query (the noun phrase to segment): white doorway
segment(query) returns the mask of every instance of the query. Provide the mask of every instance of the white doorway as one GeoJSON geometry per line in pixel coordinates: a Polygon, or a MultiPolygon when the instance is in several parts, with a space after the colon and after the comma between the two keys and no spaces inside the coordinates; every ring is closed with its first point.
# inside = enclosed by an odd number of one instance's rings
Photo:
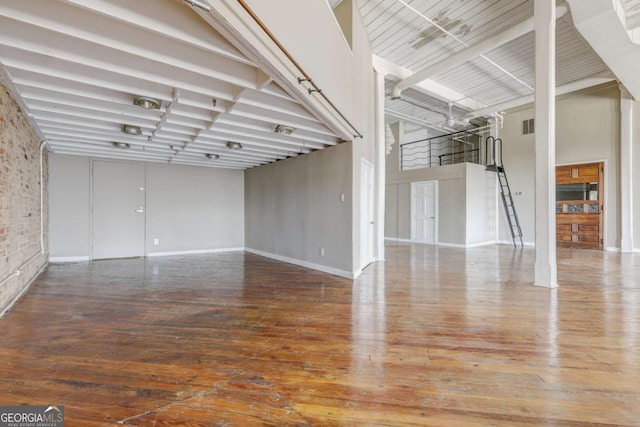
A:
{"type": "Polygon", "coordinates": [[[141,257],[145,255],[145,170],[143,165],[103,161],[93,161],[92,168],[92,248],[91,255],[92,259],[124,258],[131,257],[141,257]]]}
{"type": "Polygon", "coordinates": [[[437,181],[427,181],[423,182],[411,182],[411,240],[416,243],[435,244],[437,240],[437,181]]]}
{"type": "Polygon", "coordinates": [[[374,225],[375,227],[373,206],[374,194],[374,184],[373,165],[366,160],[362,158],[361,169],[361,245],[360,256],[362,269],[374,260],[374,225]]]}

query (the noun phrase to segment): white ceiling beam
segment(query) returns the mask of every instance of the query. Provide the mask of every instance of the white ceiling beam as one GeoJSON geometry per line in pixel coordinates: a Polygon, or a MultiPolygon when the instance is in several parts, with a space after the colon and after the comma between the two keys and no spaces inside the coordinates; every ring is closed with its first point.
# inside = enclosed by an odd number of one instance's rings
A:
{"type": "Polygon", "coordinates": [[[97,111],[93,112],[85,110],[81,108],[69,107],[58,107],[43,103],[42,104],[36,101],[31,101],[30,106],[34,116],[39,117],[51,115],[59,115],[75,117],[103,122],[118,123],[121,125],[128,124],[142,127],[143,131],[155,128],[156,122],[152,120],[107,113],[101,113],[97,111]]]}
{"type": "MultiPolygon", "coordinates": [[[[132,2],[128,0],[60,0],[63,2],[77,7],[134,27],[140,28],[162,37],[169,37],[192,46],[196,47],[240,61],[244,60],[250,63],[234,46],[215,32],[204,22],[194,19],[176,19],[177,14],[184,15],[193,14],[188,7],[180,2],[149,0],[136,0],[132,2]]],[[[41,9],[48,12],[52,0],[40,0],[47,4],[41,9]]],[[[19,3],[29,4],[31,0],[19,3]]]]}
{"type": "Polygon", "coordinates": [[[223,146],[200,143],[194,143],[189,145],[187,150],[183,149],[178,151],[185,153],[213,153],[235,161],[244,160],[246,159],[258,163],[267,163],[286,158],[284,155],[270,155],[240,152],[237,153],[223,146]]]}
{"type": "Polygon", "coordinates": [[[385,107],[385,115],[386,115],[424,127],[435,130],[439,132],[447,133],[451,132],[451,129],[437,126],[433,124],[406,114],[395,111],[385,107]]]}
{"type": "MultiPolygon", "coordinates": [[[[483,56],[484,53],[503,45],[534,30],[534,18],[532,17],[474,45],[469,45],[463,41],[454,36],[454,38],[466,47],[464,50],[448,56],[447,58],[435,64],[429,66],[396,83],[394,87],[392,96],[395,98],[400,98],[402,90],[415,85],[428,79],[465,63],[477,57],[481,57],[487,60],[502,71],[508,74],[513,78],[514,76],[496,63],[483,56]]],[[[564,16],[568,10],[566,4],[556,7],[556,12],[557,18],[564,16]]],[[[525,84],[528,89],[533,90],[533,88],[525,84]]],[[[451,34],[438,26],[443,31],[447,34],[451,34]]]]}
{"type": "MultiPolygon", "coordinates": [[[[396,0],[406,8],[410,10],[424,20],[426,20],[429,24],[434,26],[446,35],[450,37],[463,46],[467,48],[473,47],[437,23],[403,0],[396,0]]],[[[473,56],[474,57],[478,56],[526,88],[533,93],[533,87],[494,61],[485,56],[482,52],[473,56]]],[[[396,98],[400,98],[402,89],[400,88],[394,88],[393,95],[396,98]]],[[[487,51],[497,47],[498,46],[488,47],[487,51]]],[[[559,10],[560,13],[566,13],[566,10],[559,10]]],[[[431,77],[432,75],[425,74],[425,78],[431,77]]],[[[562,5],[559,8],[567,7],[562,5]]]]}
{"type": "Polygon", "coordinates": [[[73,63],[52,58],[41,58],[26,52],[12,52],[8,55],[5,51],[3,62],[11,74],[19,78],[22,72],[35,73],[48,77],[79,82],[85,84],[132,94],[140,94],[164,100],[171,99],[171,88],[178,87],[182,90],[186,90],[207,95],[213,98],[222,99],[231,99],[231,84],[223,82],[211,80],[207,87],[196,87],[179,84],[175,85],[166,84],[157,80],[151,75],[144,75],[140,78],[124,74],[119,74],[106,70],[88,66],[80,63],[73,63]]]}
{"type": "Polygon", "coordinates": [[[96,49],[114,50],[136,55],[151,60],[184,68],[207,75],[211,72],[211,65],[230,61],[254,68],[247,59],[239,55],[231,57],[225,52],[204,51],[180,41],[163,36],[151,34],[146,30],[120,24],[94,15],[90,17],[84,12],[74,17],[73,12],[79,13],[78,9],[66,7],[57,2],[37,0],[27,2],[16,2],[12,4],[21,7],[27,6],[32,10],[46,13],[46,16],[7,7],[0,8],[0,19],[2,25],[7,27],[7,31],[15,31],[15,27],[22,28],[29,32],[35,32],[34,38],[45,31],[50,32],[50,38],[59,37],[62,45],[78,44],[79,41],[94,45],[96,49]],[[162,45],[162,50],[157,49],[156,45],[162,45]]]}
{"type": "MultiPolygon", "coordinates": [[[[479,117],[492,115],[508,109],[517,107],[531,103],[534,101],[534,94],[520,97],[474,111],[471,112],[463,116],[462,119],[468,120],[479,117]]],[[[591,77],[556,87],[556,95],[562,95],[597,85],[613,81],[616,79],[608,73],[591,77]]]]}
{"type": "Polygon", "coordinates": [[[31,102],[36,102],[42,105],[62,106],[109,113],[122,116],[123,119],[131,117],[147,120],[155,121],[159,120],[162,113],[162,110],[155,110],[143,109],[132,104],[116,104],[94,100],[87,101],[72,95],[52,95],[44,90],[32,89],[25,88],[21,91],[24,99],[31,102]]]}
{"type": "Polygon", "coordinates": [[[266,142],[258,138],[246,136],[240,136],[230,132],[220,131],[213,132],[203,132],[199,137],[198,142],[215,141],[221,141],[225,144],[229,141],[241,142],[244,148],[248,148],[257,152],[268,153],[285,153],[293,151],[297,152],[306,153],[312,151],[312,149],[301,144],[294,146],[266,142]]]}
{"type": "MultiPolygon", "coordinates": [[[[466,95],[451,89],[432,80],[427,79],[411,87],[418,91],[447,103],[451,103],[465,110],[475,110],[485,107],[486,105],[466,95]]],[[[411,76],[413,72],[399,65],[373,54],[373,60],[374,68],[379,72],[389,77],[393,80],[401,80],[411,76]]]]}
{"type": "Polygon", "coordinates": [[[179,155],[184,155],[196,153],[209,153],[216,154],[230,161],[236,162],[247,161],[258,164],[267,164],[279,160],[285,159],[287,155],[257,155],[254,153],[246,153],[234,154],[230,149],[199,144],[190,146],[189,150],[181,151],[179,155]]]}
{"type": "Polygon", "coordinates": [[[632,37],[635,32],[628,32],[624,22],[625,14],[622,5],[618,0],[605,1],[601,0],[568,0],[572,13],[573,23],[580,33],[636,100],[640,100],[640,40],[633,40],[632,37]]]}
{"type": "Polygon", "coordinates": [[[160,59],[150,59],[129,53],[103,48],[67,37],[57,36],[55,44],[43,45],[42,41],[53,37],[50,33],[39,31],[28,32],[22,25],[8,25],[0,20],[3,30],[8,26],[7,31],[0,40],[0,44],[4,47],[22,51],[38,57],[37,63],[43,64],[54,58],[58,60],[108,71],[124,76],[145,80],[151,80],[173,87],[181,87],[198,92],[205,88],[213,81],[224,82],[243,87],[255,88],[255,76],[256,72],[254,67],[221,58],[207,67],[195,68],[190,64],[179,61],[164,62],[160,59]]]}
{"type": "Polygon", "coordinates": [[[257,140],[278,144],[287,147],[289,146],[293,148],[301,147],[301,146],[313,149],[320,149],[325,148],[331,144],[326,144],[302,140],[300,139],[295,139],[290,136],[287,137],[283,136],[278,137],[278,134],[252,131],[246,129],[242,127],[217,126],[210,131],[217,133],[222,133],[234,135],[239,138],[253,138],[257,140]]]}
{"type": "MultiPolygon", "coordinates": [[[[254,119],[229,115],[223,115],[218,119],[216,123],[249,130],[254,130],[262,132],[273,132],[274,129],[271,121],[267,122],[263,120],[254,119]]],[[[297,129],[292,137],[309,141],[318,142],[327,145],[336,145],[339,141],[335,135],[327,135],[303,129],[297,129]]]]}
{"type": "Polygon", "coordinates": [[[258,120],[273,123],[275,129],[275,124],[280,124],[293,127],[297,129],[302,129],[326,135],[334,135],[334,133],[325,126],[319,123],[314,120],[297,117],[277,111],[268,110],[258,107],[242,104],[237,104],[233,111],[234,115],[258,120]]]}

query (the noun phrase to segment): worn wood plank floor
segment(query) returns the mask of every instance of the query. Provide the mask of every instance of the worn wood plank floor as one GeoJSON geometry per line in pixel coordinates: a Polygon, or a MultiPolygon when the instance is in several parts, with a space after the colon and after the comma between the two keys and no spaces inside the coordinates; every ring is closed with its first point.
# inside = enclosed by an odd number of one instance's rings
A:
{"type": "Polygon", "coordinates": [[[108,261],[50,266],[1,322],[0,404],[64,404],[67,425],[323,426],[640,426],[640,256],[592,251],[559,250],[559,290],[531,287],[534,250],[494,246],[465,250],[417,245],[389,245],[386,262],[373,265],[355,282],[243,253],[108,261]]]}

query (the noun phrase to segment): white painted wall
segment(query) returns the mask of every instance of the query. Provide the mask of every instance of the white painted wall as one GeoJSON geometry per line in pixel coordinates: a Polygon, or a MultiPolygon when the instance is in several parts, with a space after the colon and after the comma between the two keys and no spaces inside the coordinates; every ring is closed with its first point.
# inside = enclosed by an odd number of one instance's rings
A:
{"type": "Polygon", "coordinates": [[[634,250],[640,251],[640,101],[635,101],[633,104],[633,144],[633,154],[633,185],[632,189],[633,193],[633,204],[634,214],[632,218],[633,224],[633,232],[634,250]]]}
{"type": "MultiPolygon", "coordinates": [[[[618,177],[619,171],[619,89],[615,84],[596,87],[557,98],[556,113],[556,160],[558,165],[565,164],[605,161],[605,248],[616,248],[620,246],[618,177]]],[[[504,128],[500,130],[500,136],[504,142],[503,158],[512,192],[523,192],[523,196],[514,196],[514,202],[521,224],[525,243],[533,243],[535,226],[534,203],[534,135],[521,135],[522,120],[532,118],[534,114],[532,106],[528,105],[508,112],[505,117],[504,128]]],[[[499,215],[499,240],[511,241],[503,210],[499,215]]]]}
{"type": "MultiPolygon", "coordinates": [[[[145,254],[169,252],[185,252],[227,249],[244,247],[244,171],[148,163],[130,162],[145,170],[146,190],[145,254]],[[158,246],[153,245],[153,238],[158,238],[160,242],[158,246]]],[[[51,259],[90,257],[91,157],[52,155],[50,165],[51,259]]]]}
{"type": "Polygon", "coordinates": [[[90,241],[90,193],[91,189],[90,172],[90,160],[86,157],[62,155],[50,153],[49,158],[49,221],[50,257],[89,257],[90,241]]]}
{"type": "Polygon", "coordinates": [[[499,197],[497,193],[497,177],[496,173],[486,171],[484,165],[466,163],[466,240],[465,238],[466,245],[475,245],[495,242],[497,237],[496,226],[496,203],[499,197]]]}

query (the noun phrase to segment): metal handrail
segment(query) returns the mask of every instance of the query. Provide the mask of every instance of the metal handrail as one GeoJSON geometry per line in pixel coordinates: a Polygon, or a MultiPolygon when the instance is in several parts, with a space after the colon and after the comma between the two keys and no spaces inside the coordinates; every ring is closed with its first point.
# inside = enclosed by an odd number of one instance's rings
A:
{"type": "Polygon", "coordinates": [[[445,164],[452,164],[460,162],[467,162],[480,163],[480,146],[482,139],[482,134],[477,130],[482,128],[460,131],[447,134],[417,140],[404,144],[400,145],[400,171],[410,168],[429,167],[443,165],[443,160],[447,158],[456,158],[450,163],[445,161],[445,164]],[[454,156],[462,155],[460,160],[454,156]],[[473,142],[469,141],[473,138],[473,142]]]}
{"type": "MultiPolygon", "coordinates": [[[[447,153],[445,154],[439,155],[439,165],[443,165],[442,161],[443,157],[459,155],[460,154],[464,154],[463,158],[464,160],[462,161],[466,162],[468,158],[468,154],[471,153],[478,153],[478,161],[479,159],[479,149],[471,149],[473,150],[468,150],[451,153],[447,153]]],[[[472,160],[476,160],[476,156],[472,156],[472,160]]],[[[471,162],[476,164],[476,161],[471,162]]],[[[452,164],[457,163],[459,162],[453,162],[455,163],[450,163],[452,164]]]]}

